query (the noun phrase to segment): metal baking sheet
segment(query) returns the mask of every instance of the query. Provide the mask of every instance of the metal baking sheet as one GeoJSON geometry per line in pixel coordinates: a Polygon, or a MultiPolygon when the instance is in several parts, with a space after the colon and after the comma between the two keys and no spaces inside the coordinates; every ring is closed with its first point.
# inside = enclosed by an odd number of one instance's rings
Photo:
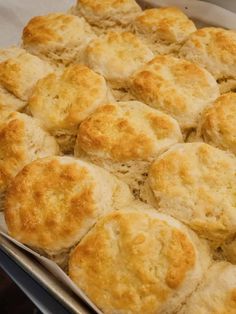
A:
{"type": "Polygon", "coordinates": [[[84,314],[95,313],[69,289],[66,289],[64,285],[58,280],[36,260],[33,256],[19,248],[4,237],[0,235],[0,243],[1,249],[30,275],[34,279],[42,286],[48,291],[62,304],[72,313],[84,314]]]}
{"type": "Polygon", "coordinates": [[[13,260],[20,266],[34,279],[38,282],[48,291],[61,303],[72,313],[83,314],[96,313],[92,310],[71,291],[69,289],[65,289],[65,286],[61,282],[51,275],[49,271],[44,268],[33,256],[26,252],[21,249],[0,235],[0,246],[3,251],[13,260]]]}

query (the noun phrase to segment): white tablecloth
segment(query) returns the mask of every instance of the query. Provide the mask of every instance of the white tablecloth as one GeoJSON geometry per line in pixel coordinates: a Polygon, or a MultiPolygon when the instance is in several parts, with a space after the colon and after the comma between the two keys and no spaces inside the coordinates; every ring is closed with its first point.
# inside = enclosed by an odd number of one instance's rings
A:
{"type": "Polygon", "coordinates": [[[234,0],[208,0],[206,1],[217,5],[218,5],[234,12],[236,12],[236,1],[234,0]]]}

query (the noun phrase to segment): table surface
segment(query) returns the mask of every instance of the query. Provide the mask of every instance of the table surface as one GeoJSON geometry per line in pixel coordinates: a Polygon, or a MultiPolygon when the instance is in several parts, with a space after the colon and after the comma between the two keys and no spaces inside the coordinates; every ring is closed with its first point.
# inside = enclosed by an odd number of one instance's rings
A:
{"type": "MultiPolygon", "coordinates": [[[[0,34],[0,47],[16,44],[20,41],[20,35],[23,27],[28,20],[33,16],[55,11],[64,11],[72,5],[76,1],[70,0],[39,0],[41,1],[23,0],[19,1],[15,0],[0,0],[0,19],[1,23],[0,34]]],[[[0,266],[13,280],[42,312],[46,314],[66,314],[70,313],[67,309],[60,304],[56,299],[42,287],[28,274],[8,256],[0,248],[0,266]]],[[[214,3],[232,11],[236,12],[236,1],[232,0],[209,0],[208,2],[214,3]]]]}

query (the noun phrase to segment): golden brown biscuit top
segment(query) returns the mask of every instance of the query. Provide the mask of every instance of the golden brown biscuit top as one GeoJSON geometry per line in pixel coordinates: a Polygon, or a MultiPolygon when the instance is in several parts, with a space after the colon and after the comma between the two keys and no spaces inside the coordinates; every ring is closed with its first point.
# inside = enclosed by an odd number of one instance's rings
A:
{"type": "Polygon", "coordinates": [[[144,10],[134,21],[134,26],[137,31],[144,34],[151,34],[152,37],[155,32],[155,36],[159,39],[170,43],[175,42],[181,42],[187,39],[190,34],[196,30],[194,23],[190,20],[188,18],[182,11],[177,8],[173,7],[167,7],[163,8],[156,8],[144,10]]]}
{"type": "Polygon", "coordinates": [[[204,111],[202,116],[201,121],[198,132],[203,138],[207,142],[212,145],[225,150],[228,150],[236,154],[236,93],[228,93],[221,96],[208,108],[204,111]]]}
{"type": "Polygon", "coordinates": [[[131,92],[139,100],[174,117],[179,123],[182,128],[195,127],[202,111],[208,104],[219,96],[219,89],[216,82],[209,72],[188,61],[178,59],[169,55],[164,56],[157,56],[141,68],[132,76],[129,83],[131,92]]]}
{"type": "Polygon", "coordinates": [[[33,91],[32,96],[29,101],[29,107],[34,117],[39,118],[48,130],[55,130],[62,129],[75,130],[80,122],[84,119],[103,102],[108,100],[107,99],[108,92],[105,79],[88,68],[82,65],[71,65],[70,67],[66,68],[62,74],[58,75],[55,73],[49,75],[38,82],[33,91]]]}
{"type": "Polygon", "coordinates": [[[235,189],[236,183],[236,158],[232,155],[204,143],[189,143],[187,144],[178,144],[174,146],[155,161],[150,168],[148,181],[154,193],[156,200],[156,206],[162,211],[173,216],[177,219],[186,223],[200,235],[217,243],[236,233],[235,189]]]}
{"type": "Polygon", "coordinates": [[[80,125],[77,141],[77,145],[83,149],[86,153],[114,161],[143,160],[149,160],[177,142],[182,140],[182,136],[178,125],[176,121],[170,117],[147,106],[139,102],[134,101],[132,102],[126,102],[112,103],[104,105],[99,108],[80,125]]]}
{"type": "Polygon", "coordinates": [[[153,58],[153,55],[150,49],[138,38],[133,34],[129,32],[109,32],[109,33],[91,41],[86,49],[85,54],[85,63],[95,71],[101,74],[107,79],[111,81],[124,81],[136,70],[141,66],[153,58]]]}
{"type": "Polygon", "coordinates": [[[53,70],[49,64],[41,59],[26,52],[24,52],[14,57],[6,60],[0,63],[0,82],[1,86],[14,95],[22,100],[28,100],[33,87],[37,81],[52,72],[53,70]]]}
{"type": "Polygon", "coordinates": [[[175,291],[179,290],[184,283],[188,274],[195,268],[196,260],[196,255],[194,247],[187,235],[180,229],[159,216],[153,211],[126,210],[113,212],[100,220],[96,225],[83,239],[72,253],[69,263],[69,275],[72,279],[104,313],[118,312],[127,313],[158,313],[175,291]]]}
{"type": "Polygon", "coordinates": [[[36,160],[25,167],[15,178],[7,192],[5,208],[5,216],[9,231],[12,236],[21,242],[34,247],[55,252],[69,247],[77,243],[80,239],[96,221],[99,215],[103,214],[112,209],[114,192],[117,187],[113,178],[103,170],[92,165],[70,157],[54,157],[36,160]]]}
{"type": "Polygon", "coordinates": [[[59,150],[55,140],[41,129],[37,123],[29,116],[20,113],[7,111],[3,109],[4,110],[0,110],[0,191],[3,192],[10,181],[22,168],[26,164],[34,159],[50,155],[58,154],[59,150]]]}
{"type": "Polygon", "coordinates": [[[90,28],[86,23],[84,19],[73,15],[60,13],[53,13],[43,16],[38,16],[31,19],[25,27],[23,31],[22,39],[25,46],[37,44],[38,45],[42,45],[57,44],[64,45],[68,44],[72,46],[79,43],[83,40],[86,40],[86,36],[93,34],[90,28]]]}
{"type": "Polygon", "coordinates": [[[198,64],[206,68],[216,79],[220,79],[235,78],[236,66],[236,31],[227,30],[220,28],[209,27],[207,28],[203,28],[198,30],[192,34],[183,46],[180,51],[180,56],[185,58],[198,64]]]}
{"type": "Polygon", "coordinates": [[[127,11],[136,9],[136,10],[140,9],[136,1],[132,0],[79,0],[78,3],[80,6],[91,10],[96,14],[114,11],[119,10],[125,10],[127,11]]]}

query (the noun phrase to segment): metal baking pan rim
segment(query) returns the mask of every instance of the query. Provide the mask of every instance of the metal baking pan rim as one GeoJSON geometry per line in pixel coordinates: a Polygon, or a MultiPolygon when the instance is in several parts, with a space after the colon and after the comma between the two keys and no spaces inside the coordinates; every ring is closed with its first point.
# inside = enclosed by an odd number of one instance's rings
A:
{"type": "Polygon", "coordinates": [[[0,247],[3,251],[5,253],[26,272],[57,300],[72,313],[81,314],[87,314],[94,313],[94,311],[86,305],[84,301],[82,300],[70,290],[65,291],[65,286],[58,280],[43,266],[31,255],[28,257],[29,253],[25,252],[9,241],[0,235],[0,247]]]}

